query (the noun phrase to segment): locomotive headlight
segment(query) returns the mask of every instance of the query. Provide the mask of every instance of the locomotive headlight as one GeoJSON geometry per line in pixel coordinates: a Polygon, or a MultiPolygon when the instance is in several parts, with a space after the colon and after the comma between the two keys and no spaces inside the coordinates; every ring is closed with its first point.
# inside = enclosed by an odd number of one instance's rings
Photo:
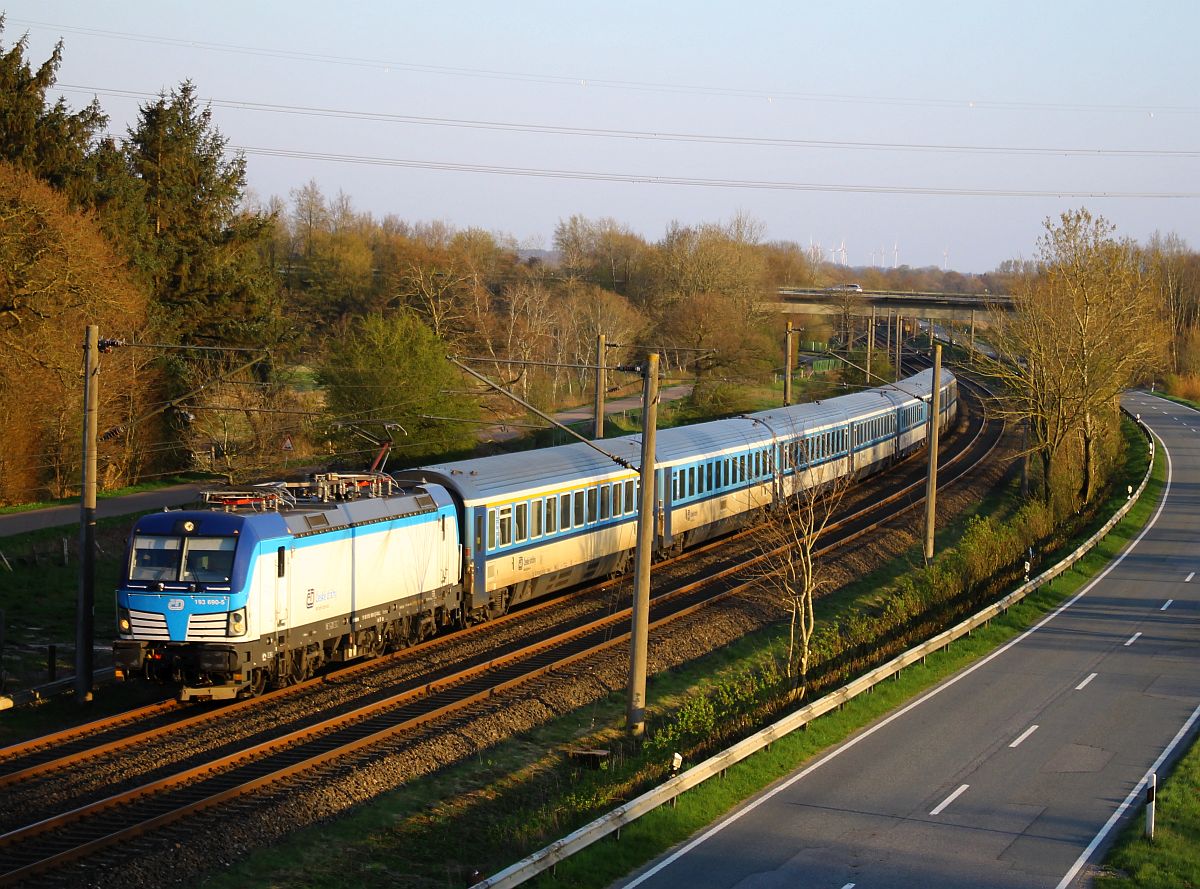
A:
{"type": "Polygon", "coordinates": [[[127,608],[118,608],[118,629],[120,635],[130,635],[132,631],[130,614],[127,608]]]}
{"type": "Polygon", "coordinates": [[[232,637],[245,635],[246,631],[246,611],[244,607],[235,611],[229,613],[227,624],[227,635],[232,637]]]}

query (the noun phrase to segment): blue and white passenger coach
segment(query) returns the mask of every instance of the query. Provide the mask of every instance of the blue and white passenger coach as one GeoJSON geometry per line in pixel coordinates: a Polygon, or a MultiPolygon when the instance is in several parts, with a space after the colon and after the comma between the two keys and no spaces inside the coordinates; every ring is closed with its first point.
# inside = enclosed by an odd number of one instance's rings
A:
{"type": "MultiPolygon", "coordinates": [[[[626,570],[633,555],[640,488],[635,467],[640,460],[640,437],[628,436],[556,447],[441,464],[401,473],[402,483],[438,484],[453,494],[464,533],[464,616],[476,618],[502,613],[514,604],[569,586],[626,570]]],[[[661,431],[657,435],[654,548],[658,552],[677,551],[742,525],[753,513],[803,486],[824,484],[847,473],[859,478],[886,466],[924,444],[933,373],[925,370],[900,384],[810,403],[661,431]]],[[[957,413],[957,385],[953,373],[942,371],[941,426],[950,423],[957,413]]]]}

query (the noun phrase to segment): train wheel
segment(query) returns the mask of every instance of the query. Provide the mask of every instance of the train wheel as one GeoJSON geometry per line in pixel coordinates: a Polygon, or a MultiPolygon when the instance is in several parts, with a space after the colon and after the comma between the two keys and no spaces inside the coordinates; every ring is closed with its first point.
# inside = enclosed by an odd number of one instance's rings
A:
{"type": "Polygon", "coordinates": [[[257,697],[262,694],[266,687],[268,678],[267,671],[261,668],[257,668],[252,671],[251,680],[249,685],[244,693],[246,697],[257,697]]]}

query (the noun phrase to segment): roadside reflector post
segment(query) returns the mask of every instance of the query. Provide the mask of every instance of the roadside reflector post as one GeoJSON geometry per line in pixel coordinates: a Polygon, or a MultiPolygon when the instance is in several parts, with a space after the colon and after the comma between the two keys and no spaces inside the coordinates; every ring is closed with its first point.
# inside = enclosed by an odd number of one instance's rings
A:
{"type": "Polygon", "coordinates": [[[1151,773],[1147,786],[1146,793],[1146,810],[1145,839],[1153,841],[1154,837],[1155,827],[1156,788],[1157,778],[1156,773],[1151,773]]]}

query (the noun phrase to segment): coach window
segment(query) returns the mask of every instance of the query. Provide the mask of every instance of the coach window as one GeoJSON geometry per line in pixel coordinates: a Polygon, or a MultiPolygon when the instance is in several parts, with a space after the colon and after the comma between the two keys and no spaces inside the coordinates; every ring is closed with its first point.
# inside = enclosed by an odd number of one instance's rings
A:
{"type": "Polygon", "coordinates": [[[687,496],[690,497],[694,496],[696,492],[695,477],[695,467],[688,467],[687,472],[687,496]]]}
{"type": "Polygon", "coordinates": [[[632,479],[625,482],[625,496],[626,510],[629,512],[634,512],[636,508],[635,499],[635,483],[632,479]]]}
{"type": "Polygon", "coordinates": [[[611,514],[611,486],[607,484],[601,486],[600,491],[600,511],[599,518],[602,520],[608,519],[611,514]]]}
{"type": "Polygon", "coordinates": [[[587,523],[593,523],[597,520],[598,514],[597,504],[598,498],[597,490],[594,486],[587,489],[587,523]]]}
{"type": "Polygon", "coordinates": [[[559,526],[561,530],[565,531],[572,527],[571,496],[568,492],[559,496],[560,510],[560,521],[559,526]]]}
{"type": "Polygon", "coordinates": [[[584,493],[582,490],[574,492],[573,499],[573,520],[574,527],[579,528],[583,527],[585,523],[584,500],[584,493]]]}
{"type": "Polygon", "coordinates": [[[544,529],[546,534],[550,535],[555,533],[557,529],[557,498],[552,496],[544,500],[544,529]]]}
{"type": "Polygon", "coordinates": [[[501,547],[506,546],[512,543],[512,505],[501,506],[497,511],[499,528],[499,544],[501,547]]]}
{"type": "Polygon", "coordinates": [[[516,531],[515,538],[518,543],[526,540],[528,536],[528,504],[522,503],[515,506],[515,527],[516,531]]]}
{"type": "Polygon", "coordinates": [[[620,516],[624,514],[622,493],[623,495],[623,487],[622,483],[618,482],[612,485],[613,509],[613,513],[614,517],[620,516]]]}
{"type": "Polygon", "coordinates": [[[536,500],[530,504],[530,511],[531,529],[530,534],[531,538],[538,538],[542,536],[542,501],[536,500]]]}
{"type": "Polygon", "coordinates": [[[488,539],[487,546],[489,550],[496,549],[496,510],[488,510],[487,516],[488,526],[488,539]]]}

